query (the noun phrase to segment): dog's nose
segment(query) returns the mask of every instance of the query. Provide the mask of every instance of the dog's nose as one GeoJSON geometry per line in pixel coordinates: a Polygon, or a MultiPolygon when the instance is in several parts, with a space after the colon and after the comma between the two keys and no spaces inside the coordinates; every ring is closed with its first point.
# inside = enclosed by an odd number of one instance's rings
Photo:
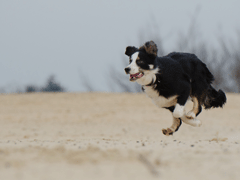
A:
{"type": "Polygon", "coordinates": [[[126,75],[127,73],[128,75],[130,71],[130,67],[129,67],[125,68],[126,75]]]}

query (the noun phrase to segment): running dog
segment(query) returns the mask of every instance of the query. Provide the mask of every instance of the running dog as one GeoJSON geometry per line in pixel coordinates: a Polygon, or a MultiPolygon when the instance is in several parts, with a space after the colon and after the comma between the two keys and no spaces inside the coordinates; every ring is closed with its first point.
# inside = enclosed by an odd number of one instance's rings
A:
{"type": "Polygon", "coordinates": [[[198,127],[201,126],[201,121],[195,118],[201,113],[203,105],[207,109],[221,107],[226,103],[226,94],[221,90],[216,91],[211,84],[214,80],[214,77],[205,64],[194,54],[174,52],[162,57],[157,56],[158,51],[157,46],[153,41],[149,41],[139,48],[132,46],[127,46],[125,53],[129,58],[129,64],[125,69],[126,74],[130,74],[130,81],[139,83],[142,87],[142,89],[152,100],[158,107],[167,109],[171,111],[173,116],[173,122],[171,127],[166,129],[162,129],[163,135],[171,135],[178,130],[182,123],[182,121],[192,126],[198,127]],[[192,100],[193,104],[192,110],[187,113],[185,111],[185,105],[188,100],[192,100]]]}

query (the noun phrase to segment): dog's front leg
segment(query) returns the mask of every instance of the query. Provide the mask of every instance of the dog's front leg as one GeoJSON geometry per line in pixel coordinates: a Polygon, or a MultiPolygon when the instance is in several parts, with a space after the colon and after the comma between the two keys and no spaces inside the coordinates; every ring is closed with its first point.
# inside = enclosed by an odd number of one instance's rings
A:
{"type": "Polygon", "coordinates": [[[177,99],[177,104],[175,106],[173,113],[173,117],[176,118],[182,118],[180,117],[184,116],[185,112],[185,105],[189,96],[189,91],[185,91],[184,94],[180,95],[177,99]]]}
{"type": "MultiPolygon", "coordinates": [[[[173,135],[174,132],[178,131],[179,127],[181,126],[182,122],[181,118],[177,118],[173,117],[173,122],[171,127],[166,129],[162,129],[163,134],[169,136],[169,135],[173,135]]],[[[175,109],[175,108],[176,107],[173,106],[165,108],[169,110],[173,113],[175,109]]]]}
{"type": "Polygon", "coordinates": [[[163,134],[169,136],[169,135],[173,135],[174,132],[178,131],[178,130],[182,123],[182,120],[179,118],[177,118],[173,117],[173,123],[171,127],[166,129],[162,129],[163,134]]]}
{"type": "Polygon", "coordinates": [[[184,105],[176,104],[175,108],[173,112],[173,117],[175,118],[179,118],[183,116],[184,116],[185,112],[185,106],[184,105]]]}

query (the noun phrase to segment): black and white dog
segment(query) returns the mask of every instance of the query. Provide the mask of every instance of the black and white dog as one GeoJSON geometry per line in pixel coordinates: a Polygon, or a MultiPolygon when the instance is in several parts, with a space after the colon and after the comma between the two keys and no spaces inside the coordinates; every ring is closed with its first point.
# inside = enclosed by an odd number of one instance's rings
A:
{"type": "Polygon", "coordinates": [[[178,130],[182,123],[182,121],[190,125],[197,127],[201,126],[201,122],[196,118],[202,110],[202,105],[206,109],[218,107],[222,107],[226,102],[226,98],[225,94],[222,90],[216,91],[211,85],[214,79],[214,77],[203,62],[197,58],[194,54],[173,52],[163,57],[158,57],[157,54],[158,49],[156,45],[153,41],[149,41],[139,48],[128,46],[125,53],[129,58],[129,65],[125,68],[125,72],[130,75],[130,81],[139,83],[142,87],[143,91],[147,94],[158,107],[165,108],[171,111],[173,115],[173,123],[171,127],[161,131],[166,135],[171,135],[178,130]],[[193,109],[187,113],[185,113],[185,105],[188,99],[193,101],[193,109]]]}

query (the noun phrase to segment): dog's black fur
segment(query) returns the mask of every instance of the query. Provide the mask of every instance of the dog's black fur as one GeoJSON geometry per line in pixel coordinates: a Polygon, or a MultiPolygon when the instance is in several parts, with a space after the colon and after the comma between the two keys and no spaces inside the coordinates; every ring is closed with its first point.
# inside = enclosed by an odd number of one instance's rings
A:
{"type": "MultiPolygon", "coordinates": [[[[157,48],[156,44],[152,41],[145,43],[142,47],[138,48],[130,46],[127,47],[125,54],[129,56],[131,62],[131,56],[136,52],[138,52],[138,58],[136,61],[137,67],[138,65],[142,72],[147,71],[151,71],[150,65],[154,65],[152,69],[158,68],[160,70],[155,74],[156,78],[148,84],[143,84],[143,92],[146,86],[152,86],[153,89],[158,92],[159,96],[167,98],[177,95],[177,103],[183,107],[189,97],[195,97],[198,102],[198,110],[195,112],[197,117],[202,109],[202,104],[206,109],[218,107],[222,107],[226,102],[226,98],[225,93],[221,90],[217,91],[213,88],[211,84],[214,80],[214,77],[205,64],[194,54],[174,52],[162,57],[157,57],[157,48]]],[[[168,107],[167,106],[163,108],[169,109],[172,113],[174,110],[174,106],[168,107]]],[[[125,68],[126,73],[129,73],[130,71],[129,67],[125,68]]]]}
{"type": "Polygon", "coordinates": [[[155,88],[159,93],[161,95],[165,97],[169,97],[176,94],[180,95],[183,99],[183,101],[179,100],[178,101],[180,105],[184,105],[185,101],[184,101],[189,95],[197,97],[198,101],[205,106],[205,109],[208,109],[212,107],[222,107],[226,101],[226,97],[222,90],[216,91],[211,85],[214,79],[213,75],[211,73],[203,62],[198,59],[195,55],[187,53],[180,53],[174,52],[162,57],[156,57],[154,66],[161,68],[160,72],[156,76],[161,83],[158,84],[159,81],[156,81],[157,85],[155,88]]]}

